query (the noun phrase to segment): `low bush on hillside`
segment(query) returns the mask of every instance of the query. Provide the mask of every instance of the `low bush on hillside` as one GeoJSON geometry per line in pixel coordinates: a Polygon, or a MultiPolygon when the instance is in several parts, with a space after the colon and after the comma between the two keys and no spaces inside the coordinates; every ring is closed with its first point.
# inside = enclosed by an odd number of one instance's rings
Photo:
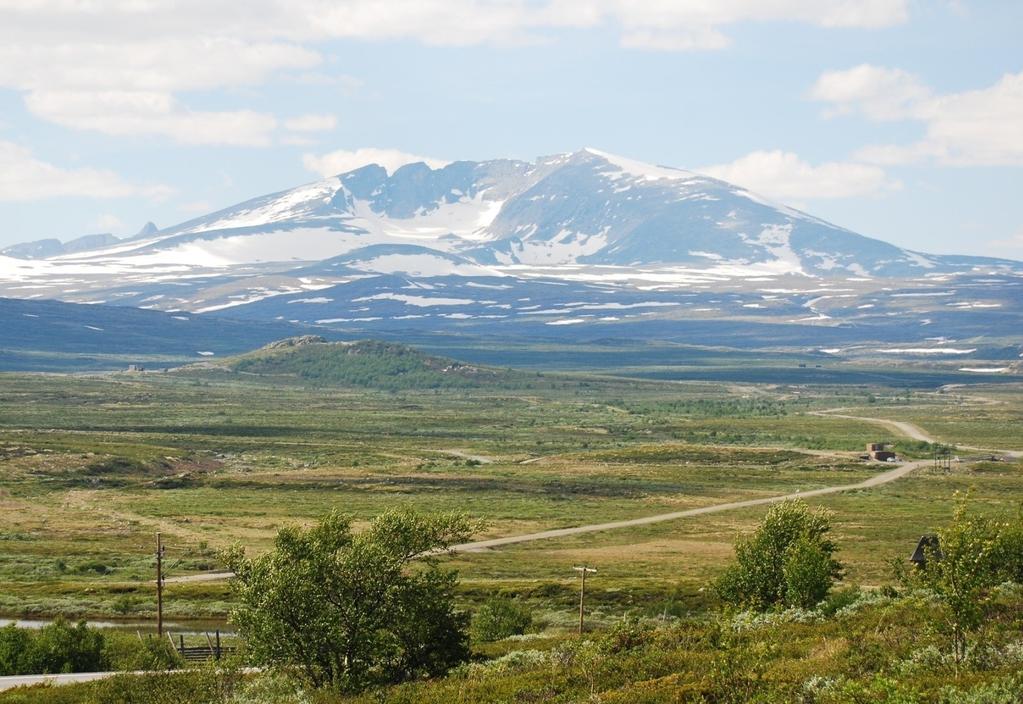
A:
{"type": "Polygon", "coordinates": [[[827,514],[821,510],[812,511],[801,501],[786,501],[772,506],[760,527],[750,535],[738,539],[735,546],[736,560],[717,581],[716,591],[724,602],[761,611],[778,606],[811,608],[822,602],[843,571],[841,565],[833,556],[838,546],[828,537],[830,524],[827,514]]]}
{"type": "Polygon", "coordinates": [[[17,627],[13,624],[0,629],[0,675],[40,674],[99,671],[106,668],[108,661],[104,651],[106,643],[104,636],[99,630],[87,627],[84,622],[73,625],[61,618],[53,623],[36,630],[17,627]]]}
{"type": "Polygon", "coordinates": [[[510,599],[502,598],[492,598],[487,601],[477,610],[472,619],[471,632],[474,640],[478,642],[488,642],[500,640],[511,636],[524,634],[532,623],[532,612],[528,607],[510,599]]]}
{"type": "Polygon", "coordinates": [[[0,629],[0,676],[89,672],[112,670],[158,670],[171,669],[182,664],[178,656],[167,640],[154,638],[139,639],[136,635],[118,631],[108,631],[87,626],[84,622],[73,624],[63,618],[38,629],[22,628],[12,624],[0,629]]]}
{"type": "Polygon", "coordinates": [[[519,376],[507,372],[465,364],[452,360],[427,355],[413,348],[398,344],[374,341],[362,341],[350,344],[338,343],[309,344],[282,349],[261,350],[239,359],[232,364],[236,371],[254,374],[294,376],[300,379],[344,386],[368,387],[393,390],[412,389],[463,388],[506,382],[519,376]]]}

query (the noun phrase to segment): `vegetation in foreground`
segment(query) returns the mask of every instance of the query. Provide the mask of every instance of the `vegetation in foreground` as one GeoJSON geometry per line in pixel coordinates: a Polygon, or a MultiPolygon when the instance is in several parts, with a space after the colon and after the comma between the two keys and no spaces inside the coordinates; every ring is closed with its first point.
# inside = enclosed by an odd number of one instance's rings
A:
{"type": "Polygon", "coordinates": [[[737,561],[716,585],[726,600],[752,607],[741,611],[726,607],[698,618],[647,620],[625,617],[610,628],[581,637],[509,636],[494,647],[480,644],[472,663],[467,651],[443,646],[464,641],[467,620],[453,616],[453,596],[429,556],[420,570],[409,555],[421,555],[463,535],[468,525],[457,516],[432,517],[406,512],[382,516],[363,536],[352,538],[348,521],[334,514],[309,531],[282,530],[276,549],[252,563],[235,553],[243,599],[237,618],[250,639],[249,661],[267,668],[246,677],[232,662],[175,674],[118,677],[84,685],[22,689],[0,695],[4,704],[175,702],[179,704],[443,703],[596,702],[608,703],[735,702],[830,704],[1010,704],[1023,700],[1023,641],[1018,637],[1023,620],[1021,525],[982,516],[961,500],[952,521],[938,535],[942,552],[931,550],[926,566],[879,591],[831,590],[841,566],[830,559],[829,517],[796,501],[775,505],[754,533],[738,540],[737,561]],[[410,657],[429,657],[429,667],[401,667],[410,657]],[[410,609],[406,598],[413,592],[420,602],[410,609]]]}
{"type": "MultiPolygon", "coordinates": [[[[927,457],[931,446],[894,438],[876,424],[811,414],[841,407],[846,414],[911,420],[951,443],[1016,448],[1021,410],[1019,392],[1005,387],[929,393],[888,388],[666,384],[593,377],[546,376],[521,388],[384,390],[330,386],[295,376],[210,375],[197,376],[0,377],[0,610],[9,614],[152,617],[151,535],[160,529],[169,542],[168,564],[174,576],[224,567],[221,548],[242,541],[254,561],[273,550],[278,527],[293,522],[299,535],[332,508],[350,515],[353,535],[394,506],[413,506],[425,515],[459,510],[488,520],[483,537],[627,517],[862,480],[880,470],[857,459],[865,441],[896,440],[900,454],[927,457]]],[[[1004,560],[1012,525],[981,519],[959,542],[993,547],[963,560],[979,580],[892,583],[889,560],[904,557],[919,536],[947,519],[952,491],[972,489],[977,503],[1005,508],[1023,498],[1018,463],[968,458],[948,470],[923,470],[886,487],[822,498],[829,513],[776,522],[798,530],[771,531],[764,510],[742,511],[591,536],[579,536],[442,559],[437,566],[461,571],[462,581],[436,593],[455,623],[454,643],[469,633],[470,659],[443,677],[380,665],[365,679],[328,677],[335,691],[318,688],[284,660],[272,663],[279,674],[243,675],[226,662],[221,670],[186,670],[153,680],[124,677],[108,683],[7,694],[1,701],[59,702],[525,701],[1016,702],[1021,602],[1017,577],[987,568],[1004,560]],[[589,633],[582,640],[569,636],[579,591],[568,569],[582,560],[602,568],[587,593],[589,633]],[[769,561],[757,557],[765,545],[773,549],[769,561]],[[836,592],[837,562],[845,580],[836,592]]],[[[168,608],[172,615],[225,615],[245,602],[225,584],[168,585],[168,608]]],[[[136,647],[138,638],[109,633],[104,647],[110,667],[129,667],[110,644],[136,647]]],[[[384,663],[398,662],[399,637],[377,633],[384,663]]],[[[408,604],[399,579],[391,605],[408,604]]]]}
{"type": "Polygon", "coordinates": [[[443,674],[469,656],[466,615],[455,610],[455,572],[440,569],[434,554],[471,536],[471,523],[459,515],[422,516],[410,510],[383,513],[364,532],[353,534],[351,518],[333,512],[311,529],[282,528],[271,551],[250,560],[238,549],[231,551],[226,561],[235,573],[239,605],[231,615],[247,645],[252,663],[296,673],[311,688],[355,692],[375,685],[443,674]]]}

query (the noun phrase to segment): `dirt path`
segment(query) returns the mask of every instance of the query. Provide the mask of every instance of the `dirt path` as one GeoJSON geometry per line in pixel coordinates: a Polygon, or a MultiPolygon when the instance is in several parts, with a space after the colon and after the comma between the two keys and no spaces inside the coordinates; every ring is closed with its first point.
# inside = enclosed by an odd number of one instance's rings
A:
{"type": "MultiPolygon", "coordinates": [[[[943,442],[936,439],[918,426],[908,422],[840,414],[830,411],[811,412],[812,415],[862,421],[879,425],[916,440],[933,443],[943,442]]],[[[1023,458],[1023,450],[997,450],[968,445],[955,445],[960,449],[975,451],[1016,459],[1023,458]]]]}
{"type": "Polygon", "coordinates": [[[931,464],[930,459],[905,464],[856,484],[834,486],[770,497],[738,501],[675,512],[619,521],[543,531],[537,533],[484,540],[452,546],[451,552],[459,553],[480,551],[508,545],[624,528],[635,527],[731,510],[772,504],[791,499],[813,497],[880,486],[900,478],[920,468],[931,464]]]}
{"type": "MultiPolygon", "coordinates": [[[[641,526],[738,509],[767,505],[791,499],[813,497],[873,488],[889,483],[931,464],[930,459],[906,463],[858,483],[826,487],[812,490],[768,497],[731,502],[698,508],[625,520],[550,530],[515,536],[510,536],[466,543],[452,546],[449,552],[458,553],[476,552],[514,544],[641,526]]],[[[822,412],[814,414],[864,421],[884,426],[910,438],[930,442],[935,442],[926,432],[911,423],[822,412]]],[[[224,580],[233,576],[228,572],[218,572],[166,579],[166,583],[192,583],[224,580]]],[[[1004,453],[1014,456],[1018,453],[1004,453]]]]}
{"type": "Polygon", "coordinates": [[[938,441],[916,425],[908,422],[840,414],[830,411],[815,411],[810,414],[822,417],[839,418],[860,421],[882,426],[897,433],[918,441],[936,443],[938,441]]]}

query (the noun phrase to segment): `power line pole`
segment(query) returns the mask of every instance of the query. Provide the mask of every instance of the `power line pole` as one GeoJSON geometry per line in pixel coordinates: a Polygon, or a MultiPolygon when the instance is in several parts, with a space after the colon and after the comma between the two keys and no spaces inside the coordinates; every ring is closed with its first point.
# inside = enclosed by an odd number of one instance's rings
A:
{"type": "Polygon", "coordinates": [[[574,570],[580,572],[581,580],[579,610],[579,619],[578,632],[581,637],[584,629],[585,595],[586,577],[587,573],[596,573],[597,570],[584,565],[572,567],[574,570]]]}
{"type": "Polygon", "coordinates": [[[164,552],[164,548],[162,541],[161,533],[156,532],[156,579],[157,601],[157,627],[158,637],[162,638],[163,632],[163,588],[164,580],[162,563],[164,552]]]}

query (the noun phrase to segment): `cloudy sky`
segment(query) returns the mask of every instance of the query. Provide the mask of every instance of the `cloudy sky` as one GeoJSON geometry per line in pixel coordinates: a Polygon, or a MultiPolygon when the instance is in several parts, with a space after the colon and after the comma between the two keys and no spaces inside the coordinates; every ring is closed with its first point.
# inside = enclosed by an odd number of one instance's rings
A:
{"type": "Polygon", "coordinates": [[[0,0],[0,244],[97,232],[132,234],[149,219],[164,227],[245,199],[376,161],[392,169],[412,159],[439,164],[456,159],[532,158],[589,146],[650,162],[688,168],[724,178],[868,235],[927,251],[1023,256],[1023,3],[1013,0],[432,0],[0,0]]]}

